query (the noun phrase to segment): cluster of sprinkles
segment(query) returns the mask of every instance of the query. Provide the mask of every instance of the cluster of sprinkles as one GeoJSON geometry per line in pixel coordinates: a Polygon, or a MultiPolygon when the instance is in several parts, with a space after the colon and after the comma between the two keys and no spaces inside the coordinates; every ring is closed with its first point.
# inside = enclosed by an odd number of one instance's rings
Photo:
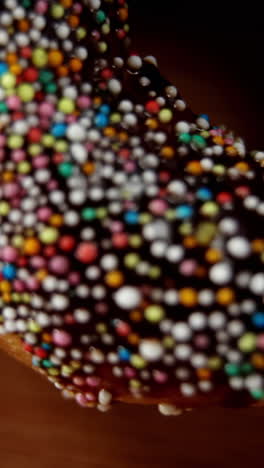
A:
{"type": "MultiPolygon", "coordinates": [[[[236,402],[240,395],[244,403],[264,398],[264,286],[263,179],[264,153],[256,151],[248,154],[243,141],[223,126],[213,126],[206,114],[194,115],[175,87],[161,77],[154,57],[142,57],[131,49],[129,37],[128,8],[125,0],[2,0],[0,11],[0,333],[19,333],[25,350],[32,354],[32,361],[66,397],[75,399],[82,406],[108,410],[112,401],[127,393],[139,398],[147,396],[161,398],[174,394],[186,401],[186,408],[193,397],[212,394],[223,387],[236,402]]],[[[162,414],[179,414],[179,410],[172,405],[160,404],[162,414]]]]}

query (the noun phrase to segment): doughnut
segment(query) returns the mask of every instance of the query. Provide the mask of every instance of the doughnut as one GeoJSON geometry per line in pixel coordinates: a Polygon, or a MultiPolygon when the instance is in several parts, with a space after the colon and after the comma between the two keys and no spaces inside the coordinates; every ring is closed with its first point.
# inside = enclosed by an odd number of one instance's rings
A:
{"type": "Polygon", "coordinates": [[[163,415],[176,415],[193,408],[213,406],[241,407],[262,405],[264,397],[264,223],[263,175],[264,151],[248,151],[244,140],[224,125],[215,125],[206,114],[193,112],[176,87],[161,74],[154,55],[143,57],[134,50],[126,0],[2,0],[0,10],[0,345],[7,352],[42,374],[68,399],[72,399],[85,408],[95,407],[105,412],[116,402],[155,404],[163,415]]]}

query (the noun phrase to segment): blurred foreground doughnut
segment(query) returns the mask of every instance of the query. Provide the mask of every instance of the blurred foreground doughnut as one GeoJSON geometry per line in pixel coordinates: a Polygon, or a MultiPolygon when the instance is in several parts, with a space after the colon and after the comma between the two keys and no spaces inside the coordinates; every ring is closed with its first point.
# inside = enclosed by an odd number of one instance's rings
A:
{"type": "Polygon", "coordinates": [[[59,0],[55,3],[47,0],[3,0],[0,9],[0,312],[0,346],[15,357],[41,372],[68,398],[73,398],[83,407],[97,407],[104,412],[116,401],[158,404],[162,414],[178,414],[185,409],[209,405],[246,406],[261,403],[264,397],[264,223],[263,176],[264,152],[247,150],[244,141],[225,127],[213,125],[207,115],[193,113],[175,86],[162,77],[154,56],[142,57],[134,51],[129,37],[128,8],[125,0],[59,0]]]}

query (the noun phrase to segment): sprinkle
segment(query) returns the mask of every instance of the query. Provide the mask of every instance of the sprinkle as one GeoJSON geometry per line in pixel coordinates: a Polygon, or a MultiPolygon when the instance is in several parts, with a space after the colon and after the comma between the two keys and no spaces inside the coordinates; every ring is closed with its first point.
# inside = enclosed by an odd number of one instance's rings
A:
{"type": "MultiPolygon", "coordinates": [[[[67,398],[73,398],[82,406],[107,411],[114,396],[100,375],[105,375],[103,366],[109,366],[109,375],[122,380],[122,389],[136,398],[155,396],[158,386],[161,398],[169,392],[180,392],[183,399],[218,389],[219,384],[226,386],[233,392],[246,392],[252,400],[264,399],[264,346],[263,275],[264,241],[261,230],[264,212],[262,185],[263,151],[248,152],[244,142],[225,127],[211,125],[209,115],[193,113],[176,88],[161,78],[155,56],[142,57],[131,48],[129,35],[128,8],[125,1],[85,0],[31,1],[2,0],[0,17],[0,219],[0,285],[1,333],[18,333],[22,339],[24,349],[32,354],[32,361],[67,398]]],[[[178,414],[182,411],[167,403],[162,403],[159,410],[164,414],[178,414]]]]}
{"type": "Polygon", "coordinates": [[[165,416],[177,416],[182,414],[183,412],[182,410],[171,404],[162,403],[158,405],[158,409],[161,414],[165,416]]]}

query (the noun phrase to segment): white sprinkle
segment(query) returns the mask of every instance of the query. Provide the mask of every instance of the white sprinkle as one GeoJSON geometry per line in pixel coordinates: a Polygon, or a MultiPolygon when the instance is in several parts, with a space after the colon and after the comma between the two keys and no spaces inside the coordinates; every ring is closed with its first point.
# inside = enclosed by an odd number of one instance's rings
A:
{"type": "Polygon", "coordinates": [[[164,352],[163,346],[162,346],[160,342],[156,340],[146,339],[142,340],[139,346],[139,351],[142,357],[148,361],[153,362],[158,361],[162,356],[164,352]]]}
{"type": "Polygon", "coordinates": [[[140,305],[141,299],[142,299],[141,294],[137,288],[130,286],[125,286],[121,288],[114,294],[114,299],[117,305],[121,308],[127,310],[132,309],[140,305]]]}
{"type": "Polygon", "coordinates": [[[175,406],[175,405],[164,403],[162,403],[158,405],[158,409],[161,414],[165,416],[177,416],[183,413],[183,411],[175,406]]]}
{"type": "Polygon", "coordinates": [[[112,399],[112,394],[108,391],[104,389],[101,389],[98,394],[98,400],[100,404],[105,406],[109,405],[112,399]]]}
{"type": "Polygon", "coordinates": [[[175,324],[172,329],[172,334],[175,339],[179,342],[181,342],[189,340],[191,338],[192,332],[190,328],[187,323],[183,322],[179,322],[175,324]]]}
{"type": "Polygon", "coordinates": [[[227,250],[233,257],[242,259],[248,257],[251,251],[250,242],[249,244],[248,240],[242,237],[237,236],[230,239],[227,243],[227,250]]]}

